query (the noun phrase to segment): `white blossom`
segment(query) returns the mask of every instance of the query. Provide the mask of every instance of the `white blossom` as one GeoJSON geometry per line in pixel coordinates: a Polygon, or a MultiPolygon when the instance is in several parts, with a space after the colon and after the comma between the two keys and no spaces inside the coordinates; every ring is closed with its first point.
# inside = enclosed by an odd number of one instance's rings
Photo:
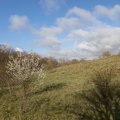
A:
{"type": "MultiPolygon", "coordinates": [[[[19,52],[18,51],[17,56],[18,57],[10,56],[9,57],[10,61],[9,59],[7,66],[7,70],[6,72],[10,77],[10,79],[15,80],[17,82],[33,81],[33,79],[35,83],[36,81],[40,83],[37,83],[37,85],[42,83],[42,78],[46,77],[45,76],[43,73],[43,67],[44,66],[40,65],[40,57],[35,57],[35,55],[31,53],[32,54],[26,55],[23,53],[19,52]]],[[[36,87],[35,85],[34,87],[36,87]]]]}

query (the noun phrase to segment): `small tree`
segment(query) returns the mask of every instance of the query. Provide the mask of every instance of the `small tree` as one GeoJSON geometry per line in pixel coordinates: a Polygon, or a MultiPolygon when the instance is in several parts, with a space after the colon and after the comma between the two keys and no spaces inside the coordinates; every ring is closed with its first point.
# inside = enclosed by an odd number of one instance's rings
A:
{"type": "Polygon", "coordinates": [[[41,81],[44,76],[42,69],[42,65],[40,65],[40,59],[39,57],[35,57],[35,55],[31,53],[31,54],[26,55],[23,53],[18,52],[17,57],[9,56],[10,61],[9,59],[6,69],[7,67],[7,71],[6,72],[9,77],[8,83],[12,82],[11,83],[13,84],[9,84],[9,87],[13,86],[15,84],[21,85],[21,86],[23,90],[24,96],[26,96],[27,90],[28,89],[30,84],[33,83],[40,81],[38,82],[40,83],[34,84],[34,89],[36,86],[37,85],[41,84],[42,81],[41,81]]]}
{"type": "Polygon", "coordinates": [[[111,54],[110,51],[105,51],[102,56],[104,57],[108,57],[112,55],[111,54]]]}
{"type": "Polygon", "coordinates": [[[74,64],[79,63],[79,60],[75,59],[72,59],[70,62],[70,64],[74,64]]]}
{"type": "Polygon", "coordinates": [[[15,111],[17,107],[18,110],[19,118],[20,120],[24,118],[25,116],[24,112],[25,114],[28,111],[31,104],[29,103],[29,99],[27,99],[27,95],[29,91],[33,92],[36,88],[37,87],[41,85],[44,75],[42,69],[42,65],[40,63],[40,57],[39,57],[32,53],[31,54],[27,54],[18,52],[16,57],[12,56],[10,56],[9,60],[6,67],[7,71],[6,72],[9,78],[7,81],[10,94],[10,99],[8,99],[8,104],[9,102],[7,110],[8,109],[9,109],[7,113],[8,115],[9,113],[9,111],[13,111],[13,108],[15,111]],[[15,109],[14,107],[15,101],[16,99],[18,103],[17,102],[15,109]]]}

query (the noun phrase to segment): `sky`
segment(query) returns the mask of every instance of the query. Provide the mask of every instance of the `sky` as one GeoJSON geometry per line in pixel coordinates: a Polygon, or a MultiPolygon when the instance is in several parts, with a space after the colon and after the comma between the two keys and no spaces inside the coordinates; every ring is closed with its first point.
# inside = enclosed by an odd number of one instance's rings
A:
{"type": "Polygon", "coordinates": [[[12,47],[18,51],[22,51],[23,50],[28,52],[33,51],[39,54],[44,57],[53,57],[57,59],[63,58],[68,59],[93,59],[98,57],[102,55],[104,51],[109,51],[113,54],[116,54],[120,52],[120,0],[0,0],[0,44],[4,44],[12,47]]]}

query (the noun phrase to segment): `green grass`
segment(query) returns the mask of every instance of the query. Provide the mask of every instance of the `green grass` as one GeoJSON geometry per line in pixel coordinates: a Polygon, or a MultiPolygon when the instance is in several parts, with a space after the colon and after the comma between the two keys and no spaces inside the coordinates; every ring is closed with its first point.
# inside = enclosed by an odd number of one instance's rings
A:
{"type": "Polygon", "coordinates": [[[115,68],[118,75],[118,78],[120,78],[120,56],[115,55],[110,57],[97,59],[95,60],[84,61],[77,64],[69,65],[70,66],[65,66],[50,70],[45,72],[46,77],[44,79],[43,83],[37,91],[29,94],[26,98],[25,103],[23,102],[21,98],[16,99],[11,102],[7,99],[9,96],[6,92],[8,91],[4,90],[5,94],[0,95],[0,101],[4,103],[1,104],[0,111],[0,116],[1,120],[52,120],[79,120],[79,118],[77,114],[72,113],[68,111],[68,107],[78,102],[74,97],[75,93],[81,92],[83,90],[88,88],[92,84],[89,84],[91,80],[91,75],[93,71],[101,67],[111,67],[115,68]],[[19,110],[19,104],[26,108],[27,109],[25,113],[20,113],[19,110]]]}

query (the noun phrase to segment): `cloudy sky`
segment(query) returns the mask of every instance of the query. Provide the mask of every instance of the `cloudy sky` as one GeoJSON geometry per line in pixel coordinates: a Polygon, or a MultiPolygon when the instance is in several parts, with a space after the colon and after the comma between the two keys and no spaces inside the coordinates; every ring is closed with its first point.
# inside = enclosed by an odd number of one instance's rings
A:
{"type": "Polygon", "coordinates": [[[57,58],[65,58],[70,59],[77,58],[79,59],[84,58],[91,59],[100,56],[103,52],[108,50],[115,54],[116,53],[120,52],[120,0],[0,0],[0,44],[4,44],[9,45],[18,50],[22,49],[26,51],[31,51],[31,50],[40,54],[43,56],[49,56],[57,58]]]}

